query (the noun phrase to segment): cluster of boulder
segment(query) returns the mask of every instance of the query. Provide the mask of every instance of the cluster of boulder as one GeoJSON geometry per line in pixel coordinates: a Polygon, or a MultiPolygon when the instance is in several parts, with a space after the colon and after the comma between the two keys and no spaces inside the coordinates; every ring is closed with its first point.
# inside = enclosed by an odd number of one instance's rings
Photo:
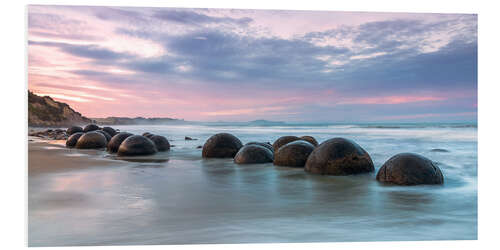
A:
{"type": "MultiPolygon", "coordinates": [[[[367,173],[375,171],[373,162],[370,156],[363,148],[353,141],[345,138],[333,138],[325,141],[320,144],[312,136],[284,136],[277,139],[273,144],[262,142],[251,142],[244,145],[236,136],[228,133],[219,133],[210,137],[203,146],[202,154],[203,158],[234,158],[234,162],[238,164],[245,164],[272,163],[278,166],[299,167],[312,174],[341,176],[367,173]]],[[[384,163],[376,175],[376,180],[380,182],[401,185],[438,184],[443,184],[443,176],[440,169],[430,160],[418,154],[402,153],[394,156],[384,163]]]]}
{"type": "Polygon", "coordinates": [[[120,132],[110,127],[100,127],[94,124],[89,124],[83,128],[81,127],[75,126],[68,128],[66,132],[69,136],[66,141],[66,146],[70,148],[87,149],[101,149],[105,148],[110,153],[115,153],[119,156],[132,156],[149,155],[154,154],[160,151],[166,151],[170,150],[170,145],[168,141],[165,137],[159,135],[155,135],[147,132],[142,135],[136,135],[126,132],[120,132]]]}
{"type": "Polygon", "coordinates": [[[52,140],[66,140],[68,137],[67,133],[64,130],[60,129],[45,129],[47,130],[39,131],[30,131],[29,136],[39,137],[40,138],[52,140]]]}

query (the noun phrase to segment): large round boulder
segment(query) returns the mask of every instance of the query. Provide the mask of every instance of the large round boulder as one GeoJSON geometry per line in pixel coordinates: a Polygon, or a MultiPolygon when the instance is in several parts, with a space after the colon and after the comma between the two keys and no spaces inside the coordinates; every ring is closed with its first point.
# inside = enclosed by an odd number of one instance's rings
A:
{"type": "Polygon", "coordinates": [[[273,162],[273,152],[269,149],[263,146],[262,146],[255,144],[249,144],[251,145],[246,145],[241,148],[235,156],[234,158],[234,162],[238,164],[249,164],[268,163],[273,162]]]}
{"type": "Polygon", "coordinates": [[[240,140],[235,136],[231,134],[227,133],[220,133],[212,136],[206,141],[203,147],[202,152],[202,156],[205,158],[233,158],[242,146],[243,146],[240,140]]]}
{"type": "Polygon", "coordinates": [[[300,138],[296,136],[283,136],[279,138],[272,144],[274,152],[277,152],[280,147],[290,142],[297,141],[295,140],[300,140],[300,138]]]}
{"type": "Polygon", "coordinates": [[[157,150],[160,151],[166,151],[170,150],[170,146],[169,141],[163,136],[157,135],[153,135],[149,137],[148,137],[155,145],[157,150]]]}
{"type": "Polygon", "coordinates": [[[71,126],[73,127],[69,127],[66,131],[67,135],[69,136],[75,133],[79,132],[83,132],[83,128],[78,126],[71,126]]]}
{"type": "Polygon", "coordinates": [[[274,153],[274,149],[272,145],[268,142],[264,143],[265,142],[248,142],[250,143],[246,143],[245,146],[248,145],[257,145],[262,146],[268,149],[273,153],[274,153]]]}
{"type": "Polygon", "coordinates": [[[96,131],[90,131],[92,132],[83,133],[85,134],[81,135],[76,144],[76,148],[83,149],[95,149],[102,148],[106,147],[107,142],[106,138],[103,134],[96,131]]]}
{"type": "Polygon", "coordinates": [[[75,132],[77,133],[73,133],[66,141],[66,147],[71,147],[69,148],[75,147],[76,144],[78,140],[84,133],[82,132],[75,132]]]}
{"type": "Polygon", "coordinates": [[[322,143],[317,147],[316,147],[307,160],[305,167],[305,171],[316,174],[329,175],[350,175],[370,172],[374,171],[373,163],[368,153],[356,143],[350,140],[342,138],[333,138],[322,143]]]}
{"type": "Polygon", "coordinates": [[[312,145],[316,147],[317,145],[318,147],[318,143],[317,141],[314,137],[310,136],[303,136],[299,138],[302,140],[304,140],[312,144],[312,145]]]}
{"type": "Polygon", "coordinates": [[[315,147],[310,143],[306,141],[302,140],[298,140],[286,144],[282,146],[275,152],[273,164],[279,166],[300,167],[304,167],[305,164],[309,156],[315,147]]]}
{"type": "Polygon", "coordinates": [[[112,136],[105,131],[101,130],[98,130],[94,131],[102,134],[106,137],[107,142],[109,142],[111,140],[112,136]]]}
{"type": "Polygon", "coordinates": [[[157,152],[157,150],[153,142],[149,139],[143,136],[139,135],[133,135],[128,137],[121,143],[117,152],[117,156],[130,156],[149,155],[153,154],[157,152]]]}
{"type": "Polygon", "coordinates": [[[90,124],[86,125],[83,129],[83,132],[88,132],[92,131],[99,130],[99,127],[95,124],[90,124]]]}
{"type": "Polygon", "coordinates": [[[120,132],[113,136],[109,142],[108,143],[107,147],[107,151],[111,153],[115,153],[118,151],[119,147],[124,140],[128,137],[132,136],[133,134],[126,132],[120,132]]]}
{"type": "Polygon", "coordinates": [[[104,127],[103,126],[102,131],[104,131],[110,135],[112,137],[117,134],[116,130],[111,127],[104,127]]]}
{"type": "Polygon", "coordinates": [[[387,160],[379,170],[376,177],[379,182],[388,183],[399,185],[408,185],[431,184],[443,184],[444,180],[441,170],[429,159],[417,154],[411,153],[400,153],[387,160]]]}

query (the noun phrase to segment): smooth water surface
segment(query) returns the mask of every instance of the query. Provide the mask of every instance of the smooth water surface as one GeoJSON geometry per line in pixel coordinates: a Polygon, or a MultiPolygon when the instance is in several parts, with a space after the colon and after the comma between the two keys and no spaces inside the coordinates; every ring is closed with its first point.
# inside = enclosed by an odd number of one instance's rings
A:
{"type": "MultiPolygon", "coordinates": [[[[410,126],[325,125],[321,126],[271,126],[265,127],[237,126],[172,125],[168,126],[116,126],[119,130],[140,134],[146,131],[166,136],[174,146],[170,152],[157,154],[153,158],[165,160],[154,162],[124,162],[121,167],[98,167],[29,176],[29,246],[162,244],[237,243],[425,240],[461,240],[477,238],[477,128],[473,126],[426,125],[410,126]],[[312,135],[320,142],[333,137],[344,137],[354,140],[371,155],[377,171],[385,161],[395,154],[403,152],[419,153],[437,162],[445,177],[445,184],[441,186],[415,186],[411,187],[385,186],[375,182],[375,173],[342,177],[310,175],[298,168],[276,167],[271,164],[249,165],[236,165],[229,159],[201,159],[201,150],[195,147],[203,144],[208,137],[219,132],[229,132],[239,137],[243,143],[254,141],[272,142],[282,135],[312,135]],[[186,141],[183,136],[189,136],[198,140],[186,141]],[[449,152],[433,152],[432,149],[444,149],[449,152]]],[[[73,150],[74,157],[89,157],[79,152],[73,150]]],[[[103,157],[114,157],[103,153],[103,157]]]]}

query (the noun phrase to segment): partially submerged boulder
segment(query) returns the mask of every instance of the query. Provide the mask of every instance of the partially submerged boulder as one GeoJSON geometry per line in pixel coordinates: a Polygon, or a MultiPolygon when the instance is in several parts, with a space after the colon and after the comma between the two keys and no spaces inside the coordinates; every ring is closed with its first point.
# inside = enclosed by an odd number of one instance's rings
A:
{"type": "Polygon", "coordinates": [[[103,126],[102,131],[105,131],[107,133],[112,137],[117,134],[117,131],[111,127],[104,127],[103,126]]]}
{"type": "Polygon", "coordinates": [[[272,145],[268,142],[264,143],[265,142],[250,142],[246,144],[245,143],[245,147],[247,145],[257,145],[262,146],[268,149],[273,153],[274,153],[274,149],[272,145]]]}
{"type": "Polygon", "coordinates": [[[283,136],[279,138],[272,144],[274,152],[277,152],[280,147],[290,142],[297,141],[295,140],[300,140],[300,138],[296,136],[283,136]]]}
{"type": "Polygon", "coordinates": [[[242,146],[243,146],[240,140],[235,136],[231,134],[227,133],[220,133],[212,136],[206,141],[203,147],[202,154],[203,158],[233,158],[242,146]]]}
{"type": "Polygon", "coordinates": [[[76,148],[83,149],[97,149],[106,147],[107,142],[106,138],[103,134],[96,131],[90,131],[92,132],[83,133],[85,134],[81,135],[76,144],[76,148]]]}
{"type": "Polygon", "coordinates": [[[170,146],[169,141],[163,136],[157,135],[153,135],[148,138],[155,144],[157,150],[160,151],[166,151],[170,150],[170,146]]]}
{"type": "Polygon", "coordinates": [[[122,132],[118,133],[114,136],[111,139],[108,143],[107,147],[107,151],[111,153],[115,153],[118,151],[119,147],[124,140],[128,137],[132,136],[133,134],[126,132],[122,132]]]}
{"type": "Polygon", "coordinates": [[[92,131],[99,130],[99,127],[95,124],[90,124],[86,125],[83,129],[83,132],[88,132],[92,131]]]}
{"type": "Polygon", "coordinates": [[[102,134],[106,137],[107,142],[109,142],[111,139],[113,137],[106,132],[107,131],[99,130],[94,131],[102,134]]]}
{"type": "Polygon", "coordinates": [[[303,136],[299,138],[303,140],[304,140],[310,143],[314,146],[316,146],[314,147],[318,146],[318,142],[317,141],[314,137],[310,136],[303,136]]]}
{"type": "Polygon", "coordinates": [[[78,126],[71,126],[73,127],[69,127],[66,131],[67,135],[69,136],[75,133],[79,132],[83,132],[83,128],[78,126]]]}
{"type": "Polygon", "coordinates": [[[309,156],[314,149],[314,146],[310,143],[306,141],[302,140],[298,140],[286,144],[282,146],[275,152],[273,164],[279,166],[300,167],[304,167],[305,164],[309,156]]]}
{"type": "Polygon", "coordinates": [[[371,172],[375,170],[370,156],[366,151],[353,141],[342,138],[333,138],[322,143],[317,147],[316,147],[307,160],[305,167],[305,171],[316,174],[329,175],[350,175],[371,172]]]}
{"type": "Polygon", "coordinates": [[[273,162],[273,154],[271,150],[263,146],[262,146],[255,144],[249,144],[251,145],[246,145],[241,148],[235,156],[234,158],[234,162],[238,164],[249,164],[268,163],[273,162]]]}
{"type": "Polygon", "coordinates": [[[432,184],[443,184],[444,180],[441,170],[429,159],[417,154],[411,153],[401,153],[392,157],[387,161],[383,165],[379,170],[376,177],[377,181],[385,183],[389,183],[399,185],[409,185],[432,184]]]}
{"type": "Polygon", "coordinates": [[[66,147],[71,147],[69,148],[75,147],[78,140],[84,133],[82,132],[75,132],[77,133],[73,133],[66,141],[66,147]]]}
{"type": "Polygon", "coordinates": [[[157,152],[157,150],[153,142],[149,139],[143,136],[139,135],[133,135],[128,137],[121,143],[117,152],[117,156],[132,156],[149,155],[153,154],[157,152]]]}

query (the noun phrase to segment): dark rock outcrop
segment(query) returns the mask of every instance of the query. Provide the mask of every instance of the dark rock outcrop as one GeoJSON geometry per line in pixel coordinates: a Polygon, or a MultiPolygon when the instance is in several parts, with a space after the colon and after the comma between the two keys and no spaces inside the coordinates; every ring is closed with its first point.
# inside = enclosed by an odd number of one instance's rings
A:
{"type": "Polygon", "coordinates": [[[304,167],[305,164],[309,156],[315,147],[310,143],[306,141],[302,140],[296,140],[298,141],[293,141],[282,146],[275,152],[273,164],[279,166],[300,167],[304,167]]]}
{"type": "Polygon", "coordinates": [[[333,138],[322,143],[317,147],[316,147],[307,160],[305,167],[305,171],[316,174],[329,175],[350,175],[370,172],[374,171],[373,163],[368,153],[356,143],[350,140],[342,138],[333,138]]]}
{"type": "Polygon", "coordinates": [[[115,153],[118,151],[119,147],[124,140],[128,137],[132,136],[133,134],[126,132],[122,132],[118,133],[114,136],[111,139],[108,143],[107,147],[107,151],[111,153],[115,153]]]}
{"type": "Polygon", "coordinates": [[[84,133],[78,140],[76,144],[76,148],[83,149],[95,149],[102,148],[106,147],[107,142],[106,138],[103,134],[96,131],[92,131],[90,132],[84,133]]]}
{"type": "Polygon", "coordinates": [[[234,158],[234,162],[238,164],[249,164],[268,163],[273,162],[273,154],[271,150],[263,146],[262,146],[255,144],[249,144],[251,145],[246,145],[241,148],[235,156],[234,158]]]}
{"type": "Polygon", "coordinates": [[[121,143],[117,153],[118,156],[132,156],[149,155],[153,154],[157,152],[157,150],[153,142],[149,139],[143,136],[139,135],[133,135],[128,137],[121,143]]]}
{"type": "Polygon", "coordinates": [[[300,140],[300,138],[296,136],[282,136],[275,141],[272,146],[273,146],[274,152],[277,152],[280,147],[290,142],[297,141],[295,140],[300,140]]]}
{"type": "Polygon", "coordinates": [[[78,140],[84,133],[82,132],[74,132],[66,141],[66,147],[71,147],[69,148],[75,147],[78,140]]]}
{"type": "Polygon", "coordinates": [[[444,180],[441,170],[429,159],[417,154],[409,153],[401,153],[392,157],[387,161],[383,165],[379,170],[376,177],[377,181],[385,183],[389,183],[399,185],[408,185],[431,184],[443,184],[444,180]]]}
{"type": "Polygon", "coordinates": [[[69,127],[66,131],[66,134],[69,136],[75,133],[79,132],[83,132],[83,128],[79,126],[71,126],[73,127],[69,127]]]}
{"type": "Polygon", "coordinates": [[[157,150],[160,151],[166,151],[170,150],[170,146],[169,141],[163,136],[157,135],[153,135],[148,138],[155,144],[157,150]]]}
{"type": "Polygon", "coordinates": [[[314,137],[310,136],[303,136],[299,138],[303,140],[304,140],[310,143],[314,146],[316,146],[314,147],[318,146],[318,142],[317,141],[314,137]]]}
{"type": "Polygon", "coordinates": [[[227,133],[220,133],[212,136],[206,141],[203,147],[202,154],[203,158],[233,158],[242,146],[243,146],[240,140],[235,136],[231,134],[227,133]]]}
{"type": "Polygon", "coordinates": [[[92,131],[99,130],[99,127],[95,124],[90,124],[86,125],[83,129],[83,132],[88,132],[92,131]]]}

